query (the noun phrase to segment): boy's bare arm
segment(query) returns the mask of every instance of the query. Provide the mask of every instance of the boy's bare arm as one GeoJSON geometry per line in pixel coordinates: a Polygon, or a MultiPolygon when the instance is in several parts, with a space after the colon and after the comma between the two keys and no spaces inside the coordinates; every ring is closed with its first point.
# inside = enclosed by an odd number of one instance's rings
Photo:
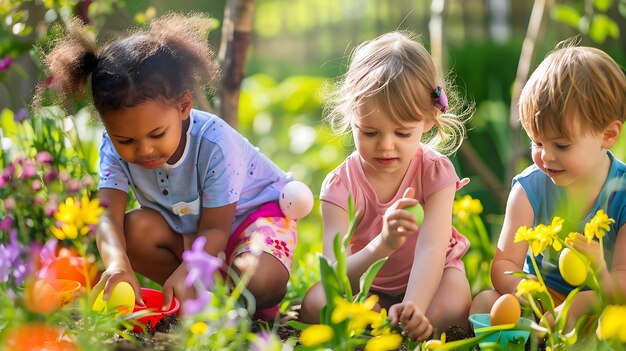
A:
{"type": "Polygon", "coordinates": [[[514,293],[517,286],[521,278],[505,274],[505,272],[522,270],[528,246],[525,241],[516,243],[514,241],[515,234],[521,226],[532,227],[534,214],[532,207],[523,189],[517,182],[511,190],[507,203],[504,221],[498,242],[496,253],[493,260],[491,271],[491,277],[494,288],[501,294],[510,293],[514,293]]]}

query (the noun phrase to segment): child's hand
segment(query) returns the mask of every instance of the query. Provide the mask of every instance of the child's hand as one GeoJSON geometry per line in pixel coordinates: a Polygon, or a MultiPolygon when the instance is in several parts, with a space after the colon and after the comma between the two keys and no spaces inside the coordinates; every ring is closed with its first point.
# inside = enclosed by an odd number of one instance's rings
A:
{"type": "Polygon", "coordinates": [[[411,301],[404,301],[401,303],[392,305],[389,310],[389,317],[393,325],[398,325],[402,330],[402,334],[410,337],[416,340],[421,341],[427,340],[432,334],[434,330],[428,319],[426,317],[423,311],[422,311],[411,301]]]}
{"type": "Polygon", "coordinates": [[[163,286],[163,291],[164,297],[162,310],[168,310],[172,302],[174,295],[178,298],[181,304],[188,299],[196,297],[195,296],[193,288],[187,288],[184,282],[187,275],[188,271],[185,264],[183,263],[172,273],[163,286]]]}
{"type": "Polygon", "coordinates": [[[94,287],[90,296],[90,301],[93,301],[102,289],[104,288],[103,299],[107,300],[114,287],[121,282],[128,282],[134,290],[135,296],[135,303],[139,306],[145,306],[141,293],[139,281],[137,279],[130,265],[119,263],[111,263],[107,269],[102,274],[98,283],[94,287]]]}
{"type": "Polygon", "coordinates": [[[403,245],[406,239],[406,236],[415,234],[418,229],[414,216],[409,212],[401,209],[418,204],[417,200],[413,198],[414,194],[413,188],[408,188],[404,193],[402,198],[397,201],[386,210],[383,220],[382,239],[383,244],[388,248],[394,251],[403,245]]]}
{"type": "Polygon", "coordinates": [[[565,241],[572,246],[576,250],[582,254],[589,259],[592,269],[596,272],[603,268],[606,264],[603,257],[602,252],[602,248],[597,240],[592,240],[589,244],[586,237],[581,234],[577,233],[569,236],[565,241]]]}

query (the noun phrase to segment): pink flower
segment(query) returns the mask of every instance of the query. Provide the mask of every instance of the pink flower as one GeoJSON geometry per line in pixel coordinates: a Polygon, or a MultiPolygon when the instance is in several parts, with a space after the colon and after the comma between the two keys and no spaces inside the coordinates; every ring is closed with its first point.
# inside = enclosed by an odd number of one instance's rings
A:
{"type": "Polygon", "coordinates": [[[0,72],[4,72],[4,71],[8,70],[11,65],[14,59],[8,56],[1,59],[0,60],[0,72]]]}
{"type": "Polygon", "coordinates": [[[43,176],[44,182],[49,183],[57,179],[58,173],[55,168],[51,167],[48,172],[46,172],[43,176]]]}
{"type": "Polygon", "coordinates": [[[14,221],[12,217],[8,215],[7,215],[1,220],[0,221],[0,230],[8,232],[9,230],[13,228],[13,225],[14,221]]]}
{"type": "Polygon", "coordinates": [[[32,182],[31,186],[33,191],[37,192],[43,189],[43,185],[41,181],[39,179],[36,179],[32,182]]]}
{"type": "Polygon", "coordinates": [[[4,209],[8,212],[14,211],[17,205],[15,198],[11,196],[10,196],[3,200],[4,209]]]}
{"type": "Polygon", "coordinates": [[[36,165],[34,161],[29,159],[23,159],[21,163],[21,167],[18,178],[21,179],[27,179],[31,178],[36,175],[36,165]]]}
{"type": "Polygon", "coordinates": [[[53,158],[51,154],[49,152],[45,151],[41,151],[37,153],[35,157],[35,160],[41,163],[50,164],[52,163],[53,158]]]}

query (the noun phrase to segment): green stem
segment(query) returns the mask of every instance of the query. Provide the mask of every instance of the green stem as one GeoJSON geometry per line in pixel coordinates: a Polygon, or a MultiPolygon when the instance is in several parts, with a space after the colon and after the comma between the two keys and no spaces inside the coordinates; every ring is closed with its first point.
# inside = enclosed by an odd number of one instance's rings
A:
{"type": "Polygon", "coordinates": [[[485,252],[490,255],[489,257],[493,256],[494,252],[493,253],[493,248],[491,244],[491,240],[489,236],[482,220],[478,215],[472,214],[472,223],[478,233],[484,250],[488,252],[485,252]]]}
{"type": "Polygon", "coordinates": [[[531,307],[531,308],[537,317],[541,319],[543,315],[541,311],[540,311],[531,294],[528,293],[526,297],[531,307]]]}
{"type": "Polygon", "coordinates": [[[85,286],[87,293],[91,293],[91,285],[89,272],[87,268],[88,264],[89,264],[85,247],[81,242],[80,239],[75,239],[77,240],[73,240],[73,242],[79,253],[83,259],[82,269],[83,271],[83,275],[85,279],[85,286]]]}
{"type": "MultiPolygon", "coordinates": [[[[535,258],[531,250],[531,256],[530,256],[537,278],[541,285],[547,288],[547,287],[538,268],[535,258]]],[[[555,315],[554,308],[554,303],[551,297],[550,299],[548,299],[550,309],[550,313],[554,316],[555,315]]]]}

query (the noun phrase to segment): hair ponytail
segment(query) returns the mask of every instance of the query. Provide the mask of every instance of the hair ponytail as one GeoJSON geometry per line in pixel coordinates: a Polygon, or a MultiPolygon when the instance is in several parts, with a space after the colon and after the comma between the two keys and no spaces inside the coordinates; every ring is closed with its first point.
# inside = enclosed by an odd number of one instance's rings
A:
{"type": "MultiPolygon", "coordinates": [[[[70,98],[80,98],[84,96],[89,76],[93,73],[97,66],[98,60],[95,41],[92,35],[82,23],[79,19],[73,19],[68,22],[65,35],[58,38],[54,47],[44,61],[51,75],[48,80],[53,88],[60,94],[63,100],[70,98]]],[[[39,90],[46,87],[38,87],[39,90]]]]}

